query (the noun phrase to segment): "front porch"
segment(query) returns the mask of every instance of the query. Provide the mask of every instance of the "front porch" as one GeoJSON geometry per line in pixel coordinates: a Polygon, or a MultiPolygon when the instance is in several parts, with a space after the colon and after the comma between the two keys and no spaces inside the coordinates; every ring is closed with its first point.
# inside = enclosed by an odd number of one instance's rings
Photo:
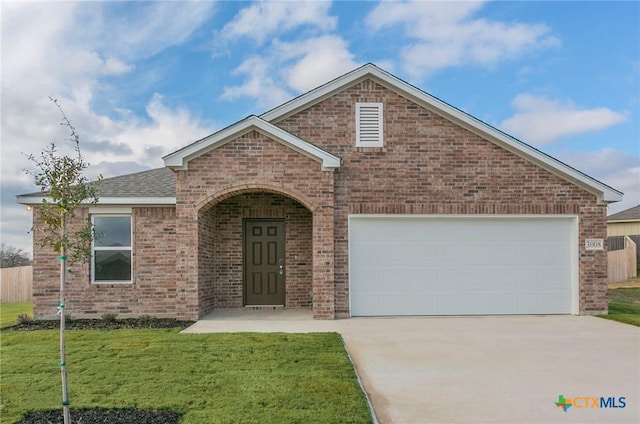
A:
{"type": "Polygon", "coordinates": [[[306,321],[313,320],[313,314],[311,309],[296,309],[278,308],[274,309],[252,308],[244,308],[240,309],[216,309],[199,319],[199,321],[306,321]]]}
{"type": "Polygon", "coordinates": [[[302,203],[282,193],[261,189],[233,192],[215,199],[199,209],[197,223],[198,233],[197,244],[198,318],[211,317],[217,319],[237,318],[244,316],[261,317],[267,320],[283,317],[332,318],[323,316],[318,306],[324,306],[314,294],[314,235],[321,234],[327,230],[315,224],[318,216],[302,203]]]}

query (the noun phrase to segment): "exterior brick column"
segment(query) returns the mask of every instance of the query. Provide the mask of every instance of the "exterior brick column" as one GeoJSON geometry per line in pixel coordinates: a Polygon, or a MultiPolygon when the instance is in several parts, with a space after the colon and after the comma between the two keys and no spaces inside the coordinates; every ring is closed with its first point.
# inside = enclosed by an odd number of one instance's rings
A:
{"type": "Polygon", "coordinates": [[[313,213],[313,280],[312,284],[313,300],[313,316],[317,319],[335,319],[335,289],[334,266],[334,172],[325,172],[323,178],[325,177],[322,204],[313,213]]]}
{"type": "MultiPolygon", "coordinates": [[[[178,202],[176,206],[176,313],[177,319],[190,320],[197,320],[199,316],[198,281],[198,217],[195,205],[182,201],[178,192],[178,202]]],[[[187,172],[177,172],[177,192],[182,186],[187,177],[187,172]]]]}

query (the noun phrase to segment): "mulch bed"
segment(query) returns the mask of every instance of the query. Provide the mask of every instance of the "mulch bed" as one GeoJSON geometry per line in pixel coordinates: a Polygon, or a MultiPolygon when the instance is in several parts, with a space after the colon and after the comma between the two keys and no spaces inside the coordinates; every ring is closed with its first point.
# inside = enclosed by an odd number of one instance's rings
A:
{"type": "MultiPolygon", "coordinates": [[[[178,424],[182,414],[174,411],[162,410],[137,410],[132,408],[120,409],[104,409],[100,408],[84,409],[72,409],[70,411],[72,423],[77,424],[178,424]]],[[[27,413],[16,424],[63,424],[63,414],[61,409],[27,413]]]]}
{"type": "MultiPolygon", "coordinates": [[[[163,318],[135,318],[111,320],[97,319],[67,319],[65,322],[65,328],[69,330],[103,330],[126,329],[151,329],[174,328],[178,327],[184,329],[195,323],[192,321],[180,321],[175,319],[163,318]]],[[[21,331],[50,330],[59,329],[60,324],[58,320],[35,320],[31,321],[23,322],[10,327],[3,328],[2,331],[21,331]]]]}

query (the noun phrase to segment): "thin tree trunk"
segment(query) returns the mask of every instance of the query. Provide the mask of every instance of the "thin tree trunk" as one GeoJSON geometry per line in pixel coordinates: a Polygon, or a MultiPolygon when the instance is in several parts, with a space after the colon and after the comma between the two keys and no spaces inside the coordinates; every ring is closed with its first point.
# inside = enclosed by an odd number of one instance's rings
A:
{"type": "MultiPolygon", "coordinates": [[[[65,333],[65,320],[66,318],[65,307],[66,265],[66,249],[64,241],[60,248],[60,303],[59,307],[60,317],[60,363],[62,386],[62,399],[64,424],[70,424],[71,422],[69,403],[66,366],[65,333]]],[[[66,233],[66,223],[64,209],[61,214],[63,240],[65,239],[66,233]]]]}

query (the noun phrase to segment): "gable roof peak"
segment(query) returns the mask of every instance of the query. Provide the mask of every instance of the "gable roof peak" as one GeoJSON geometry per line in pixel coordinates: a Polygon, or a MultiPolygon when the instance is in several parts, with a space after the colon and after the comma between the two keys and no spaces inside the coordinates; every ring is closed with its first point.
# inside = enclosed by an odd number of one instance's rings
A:
{"type": "Polygon", "coordinates": [[[250,115],[242,120],[168,155],[163,157],[165,166],[176,170],[181,169],[188,169],[188,162],[193,159],[207,152],[222,146],[229,142],[254,130],[302,154],[321,163],[322,170],[333,170],[340,167],[341,159],[294,135],[254,115],[250,115]]]}
{"type": "Polygon", "coordinates": [[[368,63],[310,91],[299,96],[294,99],[264,113],[259,117],[269,122],[276,123],[298,112],[316,104],[341,91],[367,79],[371,79],[388,89],[495,144],[576,185],[595,195],[599,202],[607,203],[621,201],[623,196],[621,192],[595,179],[488,124],[393,75],[374,64],[368,63]]]}

